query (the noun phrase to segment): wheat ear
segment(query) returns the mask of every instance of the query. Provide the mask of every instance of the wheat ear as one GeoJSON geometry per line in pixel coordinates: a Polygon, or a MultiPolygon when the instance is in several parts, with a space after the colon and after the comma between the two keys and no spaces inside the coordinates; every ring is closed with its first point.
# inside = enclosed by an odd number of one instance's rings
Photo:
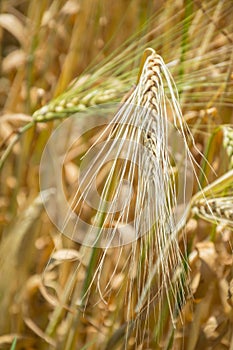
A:
{"type": "Polygon", "coordinates": [[[194,207],[193,210],[194,213],[206,220],[215,223],[223,223],[231,227],[233,227],[233,197],[231,196],[227,196],[225,197],[218,197],[211,199],[203,199],[197,202],[194,207]]]}
{"type": "MultiPolygon", "coordinates": [[[[99,206],[94,221],[93,229],[86,236],[87,241],[96,231],[96,241],[92,241],[93,245],[108,241],[109,246],[117,241],[121,246],[129,242],[125,238],[133,232],[135,240],[141,237],[146,250],[147,277],[142,286],[135,308],[136,314],[140,314],[151,296],[151,287],[153,280],[157,285],[160,296],[166,294],[169,310],[175,323],[174,312],[177,312],[181,300],[184,300],[184,273],[183,266],[184,258],[179,248],[177,224],[174,212],[176,204],[176,190],[174,178],[174,170],[170,162],[168,147],[168,134],[167,125],[169,110],[173,120],[174,128],[178,129],[184,141],[184,145],[191,160],[192,156],[188,148],[187,136],[191,136],[180,109],[175,84],[162,58],[153,49],[147,49],[137,85],[126,101],[122,104],[112,120],[102,133],[98,141],[102,138],[106,141],[111,142],[111,146],[105,142],[98,152],[91,161],[91,165],[87,170],[80,182],[79,190],[73,199],[71,205],[77,212],[83,206],[82,201],[92,197],[93,185],[98,174],[105,164],[107,158],[114,150],[116,159],[112,161],[100,198],[99,206]],[[123,179],[136,188],[136,198],[133,207],[130,201],[130,193],[122,189],[123,179]],[[107,212],[103,215],[109,190],[112,186],[112,179],[116,179],[110,205],[107,212]],[[114,210],[114,205],[120,197],[123,201],[123,205],[115,217],[114,210]],[[117,158],[125,159],[119,168],[117,164],[117,158]],[[128,223],[132,211],[134,219],[132,224],[128,223]],[[140,153],[139,144],[144,145],[144,151],[140,153]],[[111,233],[105,231],[105,227],[112,227],[111,233]],[[138,175],[135,165],[138,161],[139,168],[138,175]],[[126,225],[127,230],[122,229],[122,225],[126,225]],[[166,83],[168,93],[164,92],[166,83]],[[133,160],[129,165],[128,159],[133,160]],[[82,196],[77,195],[81,190],[82,196]],[[98,225],[101,220],[101,226],[98,225]]],[[[135,266],[138,260],[136,244],[132,244],[131,266],[135,266]]],[[[103,261],[101,260],[85,294],[87,295],[95,278],[101,275],[101,268],[103,261]]],[[[129,281],[129,300],[133,299],[133,281],[129,281]]],[[[70,218],[68,212],[64,224],[64,230],[68,225],[70,218]]],[[[132,319],[132,304],[128,312],[128,319],[132,319]]],[[[77,222],[75,229],[79,227],[77,222]]],[[[160,303],[163,297],[159,297],[160,303]]]]}
{"type": "Polygon", "coordinates": [[[227,126],[223,128],[224,139],[223,140],[223,144],[229,157],[229,164],[230,168],[233,168],[233,128],[229,126],[227,126]]]}

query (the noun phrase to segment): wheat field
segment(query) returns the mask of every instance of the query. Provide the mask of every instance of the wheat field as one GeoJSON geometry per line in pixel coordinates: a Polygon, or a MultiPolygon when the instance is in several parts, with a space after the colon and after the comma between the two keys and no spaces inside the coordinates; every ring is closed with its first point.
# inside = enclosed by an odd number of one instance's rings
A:
{"type": "Polygon", "coordinates": [[[1,0],[0,5],[0,106],[0,340],[0,349],[118,350],[233,350],[233,43],[233,0],[148,0],[111,1],[103,0],[1,0]]]}

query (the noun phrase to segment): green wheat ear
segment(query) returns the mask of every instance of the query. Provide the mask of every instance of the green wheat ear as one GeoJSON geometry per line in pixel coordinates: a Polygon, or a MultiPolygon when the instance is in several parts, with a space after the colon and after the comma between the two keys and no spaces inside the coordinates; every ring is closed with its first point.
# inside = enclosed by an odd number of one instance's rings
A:
{"type": "Polygon", "coordinates": [[[233,168],[233,127],[227,126],[223,128],[224,137],[223,142],[223,144],[229,157],[229,167],[232,168],[233,168]]]}
{"type": "Polygon", "coordinates": [[[34,122],[46,122],[55,119],[64,118],[74,113],[81,112],[85,111],[88,107],[91,107],[105,103],[117,101],[119,97],[119,92],[113,87],[115,82],[119,87],[120,83],[116,83],[113,78],[112,81],[107,81],[101,86],[93,87],[86,91],[84,82],[83,91],[74,90],[72,94],[69,90],[67,93],[62,94],[62,96],[52,101],[47,105],[34,112],[33,117],[34,122]]]}

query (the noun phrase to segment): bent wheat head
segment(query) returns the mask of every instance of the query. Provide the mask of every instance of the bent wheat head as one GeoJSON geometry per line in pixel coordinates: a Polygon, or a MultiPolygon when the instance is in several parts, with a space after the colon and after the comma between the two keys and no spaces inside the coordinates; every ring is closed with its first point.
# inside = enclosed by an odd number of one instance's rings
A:
{"type": "MultiPolygon", "coordinates": [[[[165,295],[169,309],[174,323],[180,306],[184,300],[185,287],[183,281],[186,274],[184,267],[184,258],[179,247],[178,234],[179,230],[178,219],[176,214],[177,198],[176,168],[172,162],[169,146],[169,129],[168,124],[170,119],[183,141],[183,147],[185,151],[182,173],[188,172],[187,160],[194,161],[193,157],[188,147],[188,138],[195,147],[192,136],[182,115],[174,82],[162,58],[152,48],[146,51],[138,83],[126,101],[122,104],[112,120],[106,127],[96,142],[86,154],[83,159],[90,157],[89,161],[90,165],[84,173],[77,192],[72,201],[72,206],[80,215],[86,199],[92,199],[96,179],[103,168],[107,169],[102,188],[96,212],[92,219],[90,231],[86,235],[84,243],[92,246],[105,248],[132,243],[132,247],[130,259],[132,267],[141,262],[144,255],[145,275],[138,278],[138,299],[133,303],[133,281],[129,278],[129,293],[128,320],[132,319],[134,313],[142,314],[145,306],[147,311],[150,303],[154,297],[151,293],[152,282],[156,287],[160,303],[165,295]],[[92,151],[98,143],[104,140],[99,150],[92,155],[92,151]]],[[[101,268],[97,268],[89,287],[101,272],[101,268]]],[[[182,191],[185,203],[186,185],[184,181],[182,191]]],[[[70,217],[68,212],[63,227],[68,225],[70,217]]],[[[99,263],[99,267],[103,266],[104,255],[99,263]]]]}

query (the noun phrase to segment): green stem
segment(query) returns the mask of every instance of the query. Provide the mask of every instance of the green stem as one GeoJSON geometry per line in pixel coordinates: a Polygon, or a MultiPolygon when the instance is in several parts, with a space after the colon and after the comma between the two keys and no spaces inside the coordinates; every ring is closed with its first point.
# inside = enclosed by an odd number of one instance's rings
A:
{"type": "MultiPolygon", "coordinates": [[[[179,74],[180,81],[182,81],[184,73],[185,73],[184,69],[184,65],[186,53],[188,48],[188,33],[190,25],[190,21],[193,11],[193,5],[192,0],[185,0],[185,9],[183,26],[182,37],[181,48],[181,52],[179,74]]],[[[182,88],[180,87],[179,91],[179,95],[183,94],[182,93],[182,88]]]]}
{"type": "Polygon", "coordinates": [[[212,152],[213,155],[213,142],[217,134],[221,129],[221,127],[217,127],[219,128],[216,128],[210,137],[207,143],[206,149],[204,155],[202,169],[200,179],[200,187],[202,188],[204,187],[207,171],[207,166],[210,162],[210,153],[212,152]]]}
{"type": "Polygon", "coordinates": [[[67,280],[65,291],[61,299],[61,305],[60,305],[54,310],[49,323],[46,329],[45,333],[50,336],[52,336],[55,332],[58,324],[64,312],[65,312],[64,305],[66,305],[71,293],[74,286],[75,281],[75,277],[74,274],[76,270],[76,268],[74,268],[74,272],[72,273],[70,273],[68,281],[67,280]]]}
{"type": "MultiPolygon", "coordinates": [[[[99,249],[97,248],[99,241],[101,237],[101,231],[105,221],[106,213],[105,207],[101,207],[98,211],[96,215],[95,224],[99,229],[97,233],[97,239],[94,247],[93,247],[88,266],[81,294],[81,310],[85,306],[88,290],[90,286],[93,276],[93,272],[95,268],[99,254],[99,249]]],[[[65,343],[64,350],[71,350],[75,348],[76,338],[76,331],[78,327],[80,320],[80,311],[78,311],[77,314],[72,317],[72,324],[65,343]]],[[[118,173],[117,170],[118,167],[116,161],[114,165],[115,168],[111,178],[108,179],[108,183],[107,187],[106,192],[103,199],[104,202],[109,200],[111,195],[114,191],[117,178],[116,174],[118,173]]]]}

